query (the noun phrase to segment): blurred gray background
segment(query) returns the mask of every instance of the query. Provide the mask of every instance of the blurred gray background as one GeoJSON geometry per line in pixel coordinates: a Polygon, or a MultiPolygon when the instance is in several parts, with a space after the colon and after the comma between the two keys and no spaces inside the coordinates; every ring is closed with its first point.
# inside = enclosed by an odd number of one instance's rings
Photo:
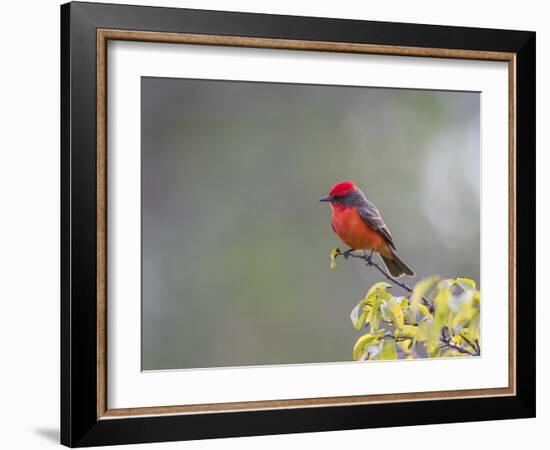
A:
{"type": "Polygon", "coordinates": [[[348,314],[372,284],[383,278],[357,260],[339,260],[336,269],[329,269],[329,251],[334,247],[346,248],[331,231],[329,205],[318,201],[336,181],[353,180],[379,208],[392,233],[400,255],[416,272],[418,277],[406,281],[411,284],[425,276],[436,273],[444,277],[469,276],[479,281],[480,253],[480,115],[479,93],[156,78],[142,78],[142,364],[143,370],[344,361],[351,360],[351,349],[360,332],[353,328],[348,314]]]}

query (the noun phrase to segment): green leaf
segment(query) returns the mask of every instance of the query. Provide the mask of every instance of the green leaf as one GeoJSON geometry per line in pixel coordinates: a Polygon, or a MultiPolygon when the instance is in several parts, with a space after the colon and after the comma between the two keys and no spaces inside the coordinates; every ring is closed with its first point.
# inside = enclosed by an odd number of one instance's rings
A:
{"type": "Polygon", "coordinates": [[[460,336],[465,340],[470,343],[475,344],[476,340],[478,343],[480,338],[479,333],[475,330],[471,328],[462,328],[460,331],[460,336]]]}
{"type": "Polygon", "coordinates": [[[409,308],[409,302],[407,298],[403,296],[398,296],[400,297],[395,297],[396,302],[398,303],[403,310],[409,308]]]}
{"type": "Polygon", "coordinates": [[[411,324],[416,325],[418,321],[415,313],[413,310],[413,308],[408,308],[404,310],[405,321],[411,324]]]}
{"type": "Polygon", "coordinates": [[[433,318],[432,314],[431,314],[426,306],[422,304],[418,304],[417,307],[418,309],[426,318],[431,319],[433,318]]]}
{"type": "Polygon", "coordinates": [[[353,355],[353,360],[358,360],[364,352],[365,347],[372,344],[377,344],[378,340],[375,335],[371,334],[372,333],[368,333],[358,338],[353,348],[352,357],[353,355]]]}
{"type": "Polygon", "coordinates": [[[406,339],[398,342],[397,345],[401,350],[404,353],[408,353],[411,349],[414,342],[414,340],[412,339],[406,339]]]}
{"type": "Polygon", "coordinates": [[[469,278],[464,277],[460,277],[456,279],[456,284],[457,284],[465,291],[476,290],[476,285],[475,281],[469,278]]]}
{"type": "Polygon", "coordinates": [[[350,318],[352,322],[354,327],[359,330],[364,324],[366,320],[369,311],[365,311],[361,312],[362,311],[361,304],[358,304],[352,311],[350,315],[350,318]]]}
{"type": "Polygon", "coordinates": [[[373,300],[373,301],[369,311],[368,321],[370,325],[371,332],[374,332],[378,330],[379,325],[381,318],[381,312],[380,308],[381,304],[381,301],[377,299],[373,300]]]}
{"type": "Polygon", "coordinates": [[[398,359],[398,356],[396,347],[394,341],[391,339],[386,339],[383,344],[382,349],[377,359],[384,360],[393,360],[398,359]]]}
{"type": "Polygon", "coordinates": [[[426,295],[426,293],[439,281],[440,277],[436,275],[431,276],[426,278],[418,282],[413,289],[413,293],[411,294],[410,301],[411,306],[415,307],[417,305],[422,303],[422,297],[426,295]]]}
{"type": "Polygon", "coordinates": [[[381,329],[375,332],[374,331],[374,336],[375,334],[376,338],[381,339],[384,337],[387,331],[385,329],[381,329]]]}
{"type": "Polygon", "coordinates": [[[383,302],[380,309],[381,311],[381,315],[384,320],[388,322],[392,322],[392,317],[391,312],[388,306],[387,307],[387,302],[383,302]]]}
{"type": "Polygon", "coordinates": [[[396,333],[396,337],[405,337],[413,339],[417,337],[418,327],[413,325],[404,325],[400,330],[396,330],[395,335],[396,333]]]}
{"type": "Polygon", "coordinates": [[[440,289],[448,289],[452,288],[455,284],[455,280],[453,279],[444,279],[439,282],[437,286],[439,290],[440,289]]]}
{"type": "Polygon", "coordinates": [[[388,301],[384,301],[381,307],[382,316],[383,316],[385,320],[391,321],[398,329],[402,328],[404,324],[404,316],[403,311],[398,303],[394,297],[388,301]]]}
{"type": "Polygon", "coordinates": [[[449,311],[449,302],[451,298],[451,288],[446,289],[439,289],[434,300],[435,308],[435,314],[434,321],[436,326],[440,328],[445,325],[448,325],[449,311]]]}
{"type": "Polygon", "coordinates": [[[336,266],[336,260],[337,256],[341,254],[341,252],[339,248],[335,248],[331,250],[330,255],[330,265],[331,269],[335,268],[336,266]]]}
{"type": "Polygon", "coordinates": [[[428,340],[430,336],[430,330],[433,323],[433,320],[429,319],[428,320],[424,320],[420,322],[417,328],[416,339],[416,340],[420,342],[424,342],[428,340]]]}
{"type": "Polygon", "coordinates": [[[434,320],[427,319],[422,321],[417,334],[417,341],[424,342],[428,353],[432,352],[438,347],[441,330],[441,326],[434,320]]]}
{"type": "Polygon", "coordinates": [[[447,284],[442,284],[441,281],[438,285],[439,289],[434,299],[435,310],[433,322],[431,320],[431,325],[428,329],[428,338],[426,345],[427,351],[433,355],[439,345],[442,328],[449,325],[449,323],[452,319],[452,312],[449,307],[449,302],[452,296],[451,292],[454,284],[453,283],[447,284]]]}
{"type": "Polygon", "coordinates": [[[377,296],[381,294],[381,293],[385,293],[391,286],[389,283],[385,282],[378,282],[371,287],[364,299],[368,299],[372,296],[377,296]]]}

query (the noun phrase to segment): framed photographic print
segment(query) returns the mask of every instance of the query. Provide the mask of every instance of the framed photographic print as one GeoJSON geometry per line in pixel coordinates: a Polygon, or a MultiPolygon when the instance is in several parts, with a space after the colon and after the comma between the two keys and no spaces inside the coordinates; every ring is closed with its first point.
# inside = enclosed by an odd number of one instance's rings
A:
{"type": "Polygon", "coordinates": [[[61,441],[69,447],[530,417],[535,415],[535,32],[84,3],[71,3],[61,6],[61,115],[62,287],[61,310],[62,358],[61,441]]]}

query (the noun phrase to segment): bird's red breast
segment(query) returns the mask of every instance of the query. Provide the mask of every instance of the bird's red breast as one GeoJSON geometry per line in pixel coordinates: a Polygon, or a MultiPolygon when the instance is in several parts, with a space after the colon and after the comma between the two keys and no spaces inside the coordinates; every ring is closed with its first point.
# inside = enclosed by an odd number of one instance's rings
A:
{"type": "Polygon", "coordinates": [[[340,204],[331,204],[332,208],[332,225],[335,232],[346,245],[353,249],[362,250],[373,250],[385,256],[392,254],[386,240],[381,233],[371,228],[360,215],[355,207],[351,207],[340,204]]]}

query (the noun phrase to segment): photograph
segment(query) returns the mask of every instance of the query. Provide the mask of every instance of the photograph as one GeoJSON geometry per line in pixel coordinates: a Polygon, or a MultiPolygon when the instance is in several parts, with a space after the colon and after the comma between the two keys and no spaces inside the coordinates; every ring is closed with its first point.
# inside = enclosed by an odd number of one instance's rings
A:
{"type": "MultiPolygon", "coordinates": [[[[18,181],[59,174],[59,209],[51,208],[59,221],[58,321],[39,314],[40,327],[57,323],[59,358],[46,357],[58,366],[44,372],[57,380],[59,414],[44,415],[59,420],[59,442],[70,447],[186,441],[255,437],[279,447],[281,438],[308,447],[315,436],[361,429],[371,446],[388,446],[387,427],[426,447],[446,439],[452,423],[469,441],[490,447],[498,434],[502,443],[519,442],[534,421],[514,421],[525,432],[510,434],[510,419],[530,419],[537,415],[536,356],[537,333],[536,264],[533,254],[545,259],[536,237],[536,90],[538,21],[527,20],[521,9],[472,15],[458,9],[450,15],[416,5],[413,17],[403,8],[381,4],[386,14],[356,5],[352,15],[340,3],[330,10],[250,4],[230,11],[198,5],[128,5],[72,1],[58,8],[59,113],[60,144],[57,172],[44,169],[43,133],[17,133],[17,138],[32,136],[41,157],[28,160],[28,149],[10,154],[24,156],[31,174],[18,181]],[[502,431],[475,433],[474,421],[493,428],[496,420],[507,420],[502,431]]],[[[35,200],[44,192],[29,185],[29,201],[19,203],[37,217],[13,223],[34,225],[44,203],[35,200]]],[[[46,363],[30,358],[24,369],[31,374],[46,363]]],[[[37,56],[37,42],[18,53],[37,56]]],[[[53,434],[42,424],[36,436],[53,434]]],[[[16,285],[19,297],[29,282],[16,285]]],[[[20,239],[11,239],[22,257],[20,239]]],[[[51,267],[51,250],[43,267],[51,267]]]]}
{"type": "Polygon", "coordinates": [[[348,362],[357,364],[425,358],[476,357],[481,355],[480,311],[481,307],[480,250],[480,92],[141,76],[141,367],[143,371],[348,362]]]}

